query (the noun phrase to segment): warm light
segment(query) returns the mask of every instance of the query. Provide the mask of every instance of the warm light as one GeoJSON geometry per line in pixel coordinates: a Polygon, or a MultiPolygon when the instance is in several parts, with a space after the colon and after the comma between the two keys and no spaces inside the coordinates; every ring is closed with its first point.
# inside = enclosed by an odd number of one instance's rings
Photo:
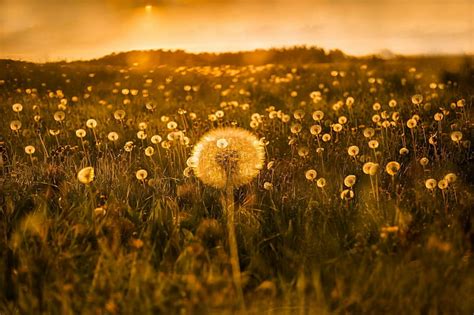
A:
{"type": "Polygon", "coordinates": [[[153,7],[151,6],[153,5],[147,5],[146,4],[145,9],[147,12],[151,12],[153,7]]]}

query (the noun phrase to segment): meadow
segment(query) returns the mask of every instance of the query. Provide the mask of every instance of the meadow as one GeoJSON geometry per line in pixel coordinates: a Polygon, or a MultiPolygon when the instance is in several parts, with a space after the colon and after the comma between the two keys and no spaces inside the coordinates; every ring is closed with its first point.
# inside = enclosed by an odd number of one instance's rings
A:
{"type": "Polygon", "coordinates": [[[474,70],[471,57],[454,57],[445,59],[412,58],[383,61],[370,59],[319,63],[295,64],[168,66],[137,60],[122,65],[97,62],[37,64],[8,61],[0,62],[0,145],[1,153],[0,200],[0,314],[232,314],[470,314],[474,313],[473,214],[474,196],[473,127],[474,70]],[[249,131],[256,147],[241,145],[236,152],[248,155],[237,163],[259,159],[256,172],[231,189],[206,184],[222,175],[219,170],[201,171],[196,166],[200,159],[216,162],[215,152],[228,146],[227,140],[239,135],[237,127],[249,131]],[[211,153],[192,158],[204,134],[215,129],[225,131],[211,153]],[[231,225],[226,207],[232,209],[231,225]]]}

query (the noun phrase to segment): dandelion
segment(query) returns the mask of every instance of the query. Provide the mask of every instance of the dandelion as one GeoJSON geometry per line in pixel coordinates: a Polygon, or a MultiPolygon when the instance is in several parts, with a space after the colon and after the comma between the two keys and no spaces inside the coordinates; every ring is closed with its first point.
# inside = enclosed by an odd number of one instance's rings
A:
{"type": "Polygon", "coordinates": [[[290,130],[293,134],[297,134],[301,132],[302,128],[301,124],[297,123],[296,123],[292,125],[290,130]]]}
{"type": "Polygon", "coordinates": [[[409,153],[409,151],[406,147],[402,147],[399,151],[400,156],[401,155],[405,155],[409,153]]]}
{"type": "Polygon", "coordinates": [[[204,135],[196,145],[193,150],[192,159],[195,163],[195,175],[206,184],[221,189],[229,185],[236,188],[250,182],[259,172],[263,168],[263,164],[265,156],[263,146],[259,140],[252,134],[244,129],[227,127],[213,130],[204,135]]]}
{"type": "Polygon", "coordinates": [[[238,293],[240,303],[243,303],[243,297],[239,262],[235,232],[234,219],[234,198],[233,189],[249,183],[259,172],[264,167],[265,154],[264,147],[257,137],[246,130],[239,128],[226,127],[215,129],[205,134],[193,148],[191,162],[195,174],[203,183],[222,190],[224,196],[223,201],[223,206],[227,215],[227,228],[233,278],[233,281],[238,293]],[[218,146],[217,141],[224,138],[228,144],[223,148],[218,146]]]}
{"type": "Polygon", "coordinates": [[[359,147],[354,145],[352,146],[350,146],[347,151],[349,155],[349,156],[354,157],[358,155],[359,153],[359,147]]]}
{"type": "Polygon", "coordinates": [[[449,173],[444,176],[444,180],[446,180],[449,184],[454,183],[457,179],[457,175],[453,173],[449,173]]]}
{"type": "Polygon", "coordinates": [[[298,155],[303,158],[308,156],[309,154],[309,149],[306,147],[302,147],[298,148],[298,155]]]}
{"type": "Polygon", "coordinates": [[[374,149],[374,150],[378,148],[379,146],[379,142],[376,140],[370,140],[368,143],[369,148],[374,149]]]}
{"type": "Polygon", "coordinates": [[[319,135],[321,133],[322,129],[320,125],[312,125],[310,129],[310,133],[313,135],[319,135]]]}
{"type": "Polygon", "coordinates": [[[342,131],[343,128],[341,124],[337,123],[332,126],[333,131],[337,133],[341,131],[342,131]]]}
{"type": "Polygon", "coordinates": [[[418,105],[421,104],[423,100],[423,96],[420,94],[416,94],[412,96],[411,100],[414,105],[418,105]]]}
{"type": "Polygon", "coordinates": [[[77,129],[75,133],[77,137],[82,139],[83,138],[86,136],[86,131],[83,129],[77,129]]]}
{"type": "Polygon", "coordinates": [[[409,129],[412,129],[416,127],[417,125],[417,121],[414,119],[412,118],[408,120],[406,124],[409,129]]]}
{"type": "Polygon", "coordinates": [[[121,121],[125,118],[126,114],[126,112],[124,110],[120,109],[118,110],[116,110],[113,115],[116,120],[121,121]]]}
{"type": "Polygon", "coordinates": [[[426,157],[422,157],[419,161],[420,165],[424,166],[423,167],[427,165],[428,165],[429,161],[430,160],[426,157]]]}
{"type": "Polygon", "coordinates": [[[442,119],[443,121],[444,115],[441,113],[436,113],[434,116],[434,120],[440,122],[442,119]]]}
{"type": "Polygon", "coordinates": [[[331,140],[331,135],[327,133],[325,133],[324,135],[323,133],[322,140],[325,142],[327,142],[331,140]]]}
{"type": "Polygon", "coordinates": [[[386,166],[386,172],[391,176],[395,176],[398,172],[400,169],[400,165],[399,163],[395,161],[390,161],[392,162],[388,162],[386,166]]]}
{"type": "Polygon", "coordinates": [[[86,126],[91,129],[93,129],[97,127],[97,121],[94,119],[88,119],[86,122],[86,126]]]}
{"type": "Polygon", "coordinates": [[[127,152],[132,152],[134,145],[133,141],[127,141],[124,145],[124,150],[127,152]]]}
{"type": "Polygon", "coordinates": [[[85,167],[78,172],[77,177],[80,183],[87,185],[91,183],[94,179],[95,174],[94,172],[94,168],[92,167],[85,167]]]}
{"type": "Polygon", "coordinates": [[[167,128],[170,130],[175,130],[178,126],[176,122],[172,121],[171,121],[167,123],[167,128]]]}
{"type": "Polygon", "coordinates": [[[317,175],[317,171],[313,169],[312,169],[305,171],[305,176],[307,180],[312,181],[315,179],[316,179],[317,175]]]}
{"type": "Polygon", "coordinates": [[[450,136],[452,141],[458,143],[462,140],[463,136],[462,132],[458,131],[455,131],[450,134],[450,136]]]}
{"type": "Polygon", "coordinates": [[[144,150],[146,156],[150,157],[154,155],[155,151],[153,147],[149,146],[144,150]]]}
{"type": "Polygon", "coordinates": [[[22,125],[21,121],[17,120],[15,120],[10,122],[10,129],[13,131],[19,131],[17,130],[21,129],[22,125]]]}
{"type": "Polygon", "coordinates": [[[317,187],[322,188],[324,188],[326,186],[326,182],[325,178],[319,178],[316,183],[317,187]]]}
{"type": "Polygon", "coordinates": [[[54,120],[58,122],[62,122],[65,118],[65,113],[62,111],[56,111],[53,116],[54,120]]]}
{"type": "Polygon", "coordinates": [[[378,170],[379,168],[379,164],[377,163],[370,162],[366,162],[363,166],[363,172],[368,175],[374,176],[378,170]]]}
{"type": "Polygon", "coordinates": [[[142,130],[138,131],[136,135],[138,139],[143,140],[147,138],[147,134],[142,130]]]}
{"type": "Polygon", "coordinates": [[[269,191],[273,190],[273,186],[274,187],[272,183],[268,182],[264,182],[263,188],[268,191],[269,191]]]}
{"type": "Polygon", "coordinates": [[[425,187],[430,190],[432,190],[436,188],[437,186],[437,181],[435,179],[431,178],[425,181],[425,187]]]}
{"type": "Polygon", "coordinates": [[[349,200],[354,198],[354,193],[353,191],[349,189],[346,189],[342,191],[340,195],[340,198],[344,200],[349,200]]]}
{"type": "Polygon", "coordinates": [[[110,141],[114,142],[118,140],[119,136],[117,132],[109,132],[107,136],[107,137],[109,140],[110,141]]]}
{"type": "Polygon", "coordinates": [[[374,129],[369,127],[370,128],[365,128],[363,132],[364,137],[369,138],[373,137],[375,133],[375,130],[374,129]]]}
{"type": "Polygon", "coordinates": [[[24,148],[26,154],[31,155],[35,153],[35,147],[31,145],[29,145],[24,148]]]}
{"type": "Polygon", "coordinates": [[[344,181],[344,185],[349,188],[350,188],[355,184],[356,180],[356,176],[354,175],[349,175],[345,177],[344,181]]]}
{"type": "Polygon", "coordinates": [[[160,143],[162,141],[162,137],[158,135],[153,135],[151,138],[151,142],[156,145],[160,143]]]}
{"type": "Polygon", "coordinates": [[[324,117],[324,112],[323,112],[319,110],[314,112],[313,112],[312,116],[313,120],[317,121],[321,121],[324,117]]]}
{"type": "Polygon", "coordinates": [[[141,169],[135,172],[137,173],[135,174],[137,179],[141,181],[143,181],[147,178],[148,174],[147,170],[141,169]]]}
{"type": "Polygon", "coordinates": [[[446,179],[443,179],[439,181],[438,184],[438,188],[441,190],[443,190],[447,188],[449,183],[446,179]]]}
{"type": "Polygon", "coordinates": [[[18,113],[22,111],[23,110],[23,106],[19,103],[16,103],[12,105],[12,108],[14,112],[18,113]]]}

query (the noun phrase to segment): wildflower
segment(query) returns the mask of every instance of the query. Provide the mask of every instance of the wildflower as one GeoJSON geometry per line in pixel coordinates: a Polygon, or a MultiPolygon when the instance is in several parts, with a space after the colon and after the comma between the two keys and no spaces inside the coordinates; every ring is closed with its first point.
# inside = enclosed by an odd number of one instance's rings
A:
{"type": "Polygon", "coordinates": [[[437,185],[437,181],[435,179],[431,178],[425,181],[425,187],[430,190],[433,190],[437,185]]]}
{"type": "Polygon", "coordinates": [[[350,146],[347,151],[348,151],[349,156],[354,157],[358,155],[359,153],[359,147],[354,145],[352,146],[350,146]]]}
{"type": "Polygon", "coordinates": [[[327,133],[325,133],[324,135],[323,133],[322,140],[325,142],[327,142],[331,140],[331,135],[327,133]]]}
{"type": "Polygon", "coordinates": [[[83,129],[77,129],[76,131],[76,135],[77,137],[82,139],[83,138],[86,136],[86,131],[83,129]]]}
{"type": "Polygon", "coordinates": [[[321,121],[324,117],[324,112],[323,112],[319,110],[317,111],[315,111],[312,116],[313,118],[313,120],[317,121],[321,121]]]}
{"type": "Polygon", "coordinates": [[[413,118],[412,118],[408,120],[406,124],[409,129],[412,129],[416,127],[417,125],[417,120],[413,118]]]}
{"type": "Polygon", "coordinates": [[[373,137],[375,133],[375,130],[374,129],[369,127],[370,128],[365,128],[363,132],[364,136],[364,137],[369,138],[373,137]]]}
{"type": "Polygon", "coordinates": [[[117,141],[119,137],[120,136],[116,133],[118,132],[109,132],[107,138],[111,141],[117,141]]]}
{"type": "Polygon", "coordinates": [[[349,189],[346,189],[342,191],[340,195],[341,199],[345,200],[349,200],[353,198],[354,198],[354,193],[353,191],[349,189]]]}
{"type": "Polygon", "coordinates": [[[86,126],[91,129],[93,129],[97,127],[97,121],[94,119],[88,119],[86,122],[86,126]]]}
{"type": "Polygon", "coordinates": [[[31,145],[29,145],[24,148],[26,154],[31,155],[35,153],[35,147],[31,145]]]}
{"type": "Polygon", "coordinates": [[[94,171],[93,167],[85,167],[78,172],[77,177],[79,181],[81,183],[86,185],[91,183],[94,179],[94,171]]]}
{"type": "Polygon", "coordinates": [[[463,134],[459,131],[453,131],[450,136],[452,141],[459,143],[461,140],[463,136],[463,134]]]}
{"type": "Polygon", "coordinates": [[[310,133],[313,135],[317,135],[321,133],[322,129],[320,125],[312,125],[310,129],[310,133]]]}
{"type": "Polygon", "coordinates": [[[419,161],[420,165],[425,166],[429,163],[429,159],[426,157],[422,157],[419,161]]]}
{"type": "Polygon", "coordinates": [[[319,178],[316,183],[316,185],[320,188],[322,188],[326,186],[326,182],[325,178],[319,178]]]}
{"type": "Polygon", "coordinates": [[[146,179],[148,175],[148,172],[146,170],[142,169],[141,169],[136,172],[136,177],[137,179],[142,181],[146,179]]]}
{"type": "Polygon", "coordinates": [[[10,125],[10,129],[13,131],[19,131],[17,130],[21,129],[22,124],[21,121],[17,120],[13,120],[15,121],[11,121],[10,125]]]}
{"type": "Polygon", "coordinates": [[[53,117],[55,121],[60,122],[64,120],[65,118],[65,113],[62,111],[56,111],[53,116],[53,117]]]}
{"type": "Polygon", "coordinates": [[[14,112],[18,113],[22,111],[23,110],[23,106],[21,104],[17,103],[13,104],[12,108],[14,112]]]}
{"type": "Polygon", "coordinates": [[[370,162],[366,162],[363,166],[363,172],[368,175],[374,176],[378,170],[379,168],[379,164],[377,163],[370,162]]]}
{"type": "Polygon", "coordinates": [[[399,151],[400,156],[401,155],[405,155],[409,153],[409,151],[406,147],[402,147],[399,151]]]}
{"type": "Polygon", "coordinates": [[[395,161],[390,161],[392,162],[388,162],[386,166],[386,171],[389,175],[394,176],[395,176],[400,169],[400,165],[399,163],[395,161]]]}
{"type": "Polygon", "coordinates": [[[369,148],[374,149],[378,148],[379,146],[379,142],[376,140],[372,140],[368,142],[368,144],[369,148]]]}
{"type": "Polygon", "coordinates": [[[436,113],[434,116],[434,120],[436,121],[440,121],[443,120],[444,116],[442,113],[436,113]]]}
{"type": "Polygon", "coordinates": [[[131,152],[133,149],[134,145],[133,141],[127,141],[124,145],[124,150],[127,152],[131,152]]]}
{"type": "Polygon", "coordinates": [[[265,182],[263,186],[265,190],[269,191],[272,190],[273,190],[273,184],[269,182],[265,182]]]}
{"type": "Polygon", "coordinates": [[[239,128],[226,127],[212,130],[203,136],[195,146],[190,160],[196,176],[206,184],[218,188],[232,187],[236,188],[250,182],[259,172],[263,168],[265,156],[264,148],[261,142],[251,133],[246,130],[239,128]],[[219,147],[217,143],[220,139],[225,139],[228,144],[224,147],[219,147]]]}
{"type": "Polygon", "coordinates": [[[416,105],[417,105],[421,104],[423,100],[423,96],[420,94],[417,94],[413,95],[411,99],[413,104],[416,105]]]}
{"type": "Polygon", "coordinates": [[[355,184],[356,180],[356,176],[354,175],[349,175],[345,177],[344,181],[344,185],[348,187],[349,188],[350,188],[355,184]]]}
{"type": "Polygon", "coordinates": [[[453,173],[449,173],[445,175],[444,178],[448,183],[454,183],[457,179],[457,175],[453,173]]]}
{"type": "Polygon", "coordinates": [[[337,132],[336,133],[340,132],[343,128],[341,124],[337,123],[332,126],[333,131],[337,132]]]}
{"type": "Polygon", "coordinates": [[[126,115],[126,112],[123,110],[119,109],[114,112],[114,117],[115,119],[120,121],[124,119],[126,115]]]}
{"type": "Polygon", "coordinates": [[[155,152],[154,148],[150,146],[149,145],[146,149],[145,147],[145,155],[149,157],[153,156],[153,155],[155,152]]]}
{"type": "Polygon", "coordinates": [[[446,189],[447,188],[449,183],[448,182],[446,179],[443,179],[439,181],[438,184],[438,188],[442,190],[446,189]]]}
{"type": "Polygon", "coordinates": [[[312,169],[305,171],[305,176],[307,180],[313,181],[317,176],[317,171],[313,169],[312,169]]]}
{"type": "Polygon", "coordinates": [[[153,135],[151,138],[151,142],[154,144],[158,144],[162,141],[162,137],[158,135],[153,135]]]}
{"type": "Polygon", "coordinates": [[[167,128],[171,130],[175,130],[178,126],[176,122],[172,121],[171,121],[167,123],[167,128]]]}
{"type": "Polygon", "coordinates": [[[136,134],[138,139],[143,140],[147,138],[147,133],[146,135],[145,131],[141,130],[136,133],[138,134],[136,134]]]}

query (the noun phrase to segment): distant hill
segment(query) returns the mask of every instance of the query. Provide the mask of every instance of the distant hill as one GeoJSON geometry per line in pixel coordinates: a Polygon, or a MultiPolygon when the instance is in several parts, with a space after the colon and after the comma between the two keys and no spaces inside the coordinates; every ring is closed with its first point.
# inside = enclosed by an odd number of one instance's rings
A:
{"type": "Polygon", "coordinates": [[[233,65],[237,66],[244,65],[283,64],[301,64],[331,62],[346,60],[349,57],[340,50],[325,51],[323,48],[302,46],[297,46],[289,48],[278,48],[265,50],[261,49],[250,51],[231,52],[219,53],[190,53],[183,50],[158,50],[134,51],[115,53],[96,59],[88,61],[88,63],[97,64],[122,65],[122,66],[134,64],[164,64],[174,66],[201,66],[233,65]]]}

